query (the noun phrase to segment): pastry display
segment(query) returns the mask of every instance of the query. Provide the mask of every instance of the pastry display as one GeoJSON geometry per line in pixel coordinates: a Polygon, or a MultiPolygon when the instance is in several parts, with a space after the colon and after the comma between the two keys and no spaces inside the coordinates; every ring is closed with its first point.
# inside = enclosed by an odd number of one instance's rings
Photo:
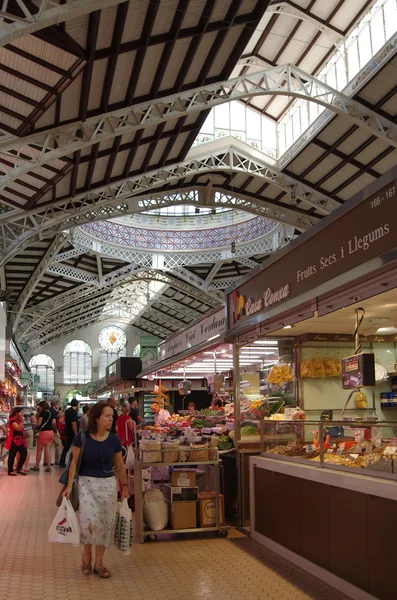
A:
{"type": "Polygon", "coordinates": [[[325,378],[325,370],[323,361],[319,358],[317,357],[312,359],[312,364],[314,376],[316,378],[325,378]]]}
{"type": "Polygon", "coordinates": [[[300,365],[300,375],[301,379],[308,378],[325,378],[342,377],[342,361],[328,356],[323,360],[317,356],[311,360],[303,360],[300,365]]]}
{"type": "Polygon", "coordinates": [[[336,361],[332,358],[331,357],[327,357],[324,361],[325,376],[328,378],[329,377],[336,377],[337,375],[336,365],[336,361]]]}
{"type": "Polygon", "coordinates": [[[313,378],[314,374],[312,365],[311,361],[307,360],[303,360],[300,366],[300,374],[301,378],[313,378]]]}
{"type": "Polygon", "coordinates": [[[273,384],[281,386],[285,383],[293,382],[293,373],[291,367],[287,364],[283,364],[279,363],[272,368],[269,374],[267,382],[273,384]]]}
{"type": "Polygon", "coordinates": [[[366,409],[368,406],[368,400],[366,394],[361,390],[355,395],[354,400],[356,409],[366,409]]]}

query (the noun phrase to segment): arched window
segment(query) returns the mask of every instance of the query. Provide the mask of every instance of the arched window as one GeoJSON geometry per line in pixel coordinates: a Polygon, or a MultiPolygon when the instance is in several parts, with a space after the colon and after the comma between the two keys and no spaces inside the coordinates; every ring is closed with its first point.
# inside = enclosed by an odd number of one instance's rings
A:
{"type": "Polygon", "coordinates": [[[106,375],[106,367],[112,363],[120,357],[126,356],[126,334],[120,327],[114,326],[107,326],[99,333],[99,380],[106,375]]]}
{"type": "Polygon", "coordinates": [[[55,386],[55,367],[53,359],[49,356],[45,354],[40,354],[33,356],[29,362],[29,366],[32,374],[39,376],[40,380],[37,384],[38,389],[41,391],[54,392],[55,386]]]}
{"type": "Polygon", "coordinates": [[[140,344],[137,344],[134,349],[133,353],[133,357],[138,357],[139,359],[140,355],[140,344]]]}
{"type": "Polygon", "coordinates": [[[81,340],[74,340],[67,344],[64,349],[64,375],[63,379],[65,384],[83,384],[91,381],[92,373],[92,350],[88,344],[81,340]]]}

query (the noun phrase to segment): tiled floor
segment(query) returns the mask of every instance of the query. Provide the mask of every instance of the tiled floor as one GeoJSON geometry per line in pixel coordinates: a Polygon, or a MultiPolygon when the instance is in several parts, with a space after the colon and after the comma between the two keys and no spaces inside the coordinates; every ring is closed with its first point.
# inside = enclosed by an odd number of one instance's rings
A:
{"type": "Polygon", "coordinates": [[[319,599],[346,600],[346,597],[236,532],[227,539],[215,538],[211,535],[195,539],[187,537],[178,539],[154,542],[134,546],[131,556],[125,558],[114,548],[107,554],[105,564],[112,572],[112,580],[102,580],[93,575],[85,577],[80,573],[81,551],[71,546],[47,543],[47,531],[56,511],[55,499],[59,489],[56,473],[32,473],[28,477],[8,478],[4,469],[0,467],[0,599],[17,598],[21,600],[117,600],[122,598],[146,600],[237,600],[288,599],[292,600],[319,599]]]}

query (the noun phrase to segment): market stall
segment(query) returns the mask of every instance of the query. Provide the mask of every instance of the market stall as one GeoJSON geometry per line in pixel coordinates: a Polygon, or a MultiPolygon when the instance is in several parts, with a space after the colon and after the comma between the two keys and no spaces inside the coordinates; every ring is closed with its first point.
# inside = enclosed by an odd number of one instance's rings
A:
{"type": "Polygon", "coordinates": [[[263,268],[227,295],[227,341],[234,343],[235,407],[235,437],[239,452],[239,489],[240,525],[250,525],[251,536],[354,598],[394,598],[394,588],[390,576],[393,571],[388,550],[393,542],[394,514],[397,509],[397,483],[394,464],[397,453],[397,263],[395,235],[397,219],[394,209],[397,169],[394,169],[348,203],[273,257],[263,268]],[[278,347],[270,371],[258,373],[260,386],[258,397],[248,392],[246,367],[241,360],[246,348],[254,344],[267,344],[275,340],[278,347]],[[249,418],[259,437],[259,452],[249,458],[249,491],[243,431],[249,418]],[[364,354],[372,357],[374,378],[370,384],[363,381],[356,356],[364,354]],[[270,415],[269,405],[276,395],[285,403],[270,415]],[[353,374],[348,371],[350,362],[354,367],[353,374]],[[250,508],[250,522],[247,517],[247,503],[250,508]]]}

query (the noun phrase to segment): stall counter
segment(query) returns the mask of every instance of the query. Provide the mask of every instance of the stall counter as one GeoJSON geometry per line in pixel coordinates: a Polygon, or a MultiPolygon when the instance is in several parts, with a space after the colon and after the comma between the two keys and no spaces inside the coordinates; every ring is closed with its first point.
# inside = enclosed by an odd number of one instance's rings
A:
{"type": "Polygon", "coordinates": [[[250,458],[251,537],[257,541],[355,600],[395,600],[395,569],[394,550],[397,537],[397,482],[354,473],[322,468],[313,464],[304,464],[276,458],[254,456],[250,458]]]}

